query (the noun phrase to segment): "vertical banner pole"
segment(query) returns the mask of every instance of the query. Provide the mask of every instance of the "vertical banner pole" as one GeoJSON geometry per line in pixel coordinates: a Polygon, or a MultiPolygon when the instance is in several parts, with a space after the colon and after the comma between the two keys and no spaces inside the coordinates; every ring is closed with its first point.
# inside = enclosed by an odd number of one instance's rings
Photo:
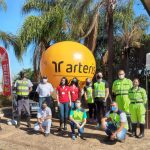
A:
{"type": "MultiPolygon", "coordinates": [[[[149,118],[148,105],[148,101],[150,100],[148,100],[146,105],[147,117],[147,121],[146,126],[148,130],[149,127],[149,118]]],[[[149,94],[148,91],[148,72],[146,68],[146,88],[147,96],[149,94]]]]}

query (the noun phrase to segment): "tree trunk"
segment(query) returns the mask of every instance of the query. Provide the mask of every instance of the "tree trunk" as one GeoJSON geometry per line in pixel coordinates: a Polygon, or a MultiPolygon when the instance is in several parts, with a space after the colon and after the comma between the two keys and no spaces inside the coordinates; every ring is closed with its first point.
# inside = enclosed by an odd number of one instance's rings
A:
{"type": "Polygon", "coordinates": [[[112,6],[111,4],[112,0],[108,0],[107,13],[107,25],[108,41],[108,49],[107,47],[108,51],[108,81],[111,86],[113,79],[113,61],[114,57],[113,44],[113,11],[112,6]]]}
{"type": "Polygon", "coordinates": [[[90,49],[93,54],[96,47],[97,38],[98,30],[98,16],[97,19],[95,23],[94,27],[88,37],[86,37],[85,41],[85,45],[90,49]]]}
{"type": "Polygon", "coordinates": [[[129,74],[129,53],[130,49],[125,47],[124,48],[121,55],[121,69],[122,69],[125,71],[127,78],[129,74]]]}
{"type": "Polygon", "coordinates": [[[39,82],[40,80],[41,75],[40,74],[40,62],[42,55],[42,54],[46,49],[45,43],[44,42],[40,42],[38,48],[37,47],[37,52],[35,52],[35,56],[33,61],[34,71],[34,80],[35,82],[39,82]]]}

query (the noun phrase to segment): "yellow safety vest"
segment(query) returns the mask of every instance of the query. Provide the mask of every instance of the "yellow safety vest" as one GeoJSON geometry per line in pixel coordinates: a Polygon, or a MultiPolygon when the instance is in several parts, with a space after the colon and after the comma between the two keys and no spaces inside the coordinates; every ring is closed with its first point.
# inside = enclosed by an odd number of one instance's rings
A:
{"type": "Polygon", "coordinates": [[[82,110],[74,110],[73,113],[73,119],[78,122],[82,122],[84,118],[84,109],[80,109],[82,110]]]}
{"type": "MultiPolygon", "coordinates": [[[[112,121],[111,121],[118,129],[120,127],[121,119],[120,115],[122,115],[120,114],[124,112],[121,111],[119,109],[117,113],[115,113],[111,111],[109,115],[109,117],[110,117],[112,121]]],[[[128,130],[128,122],[126,122],[124,128],[128,130]]]]}
{"type": "Polygon", "coordinates": [[[146,92],[143,88],[139,87],[138,89],[132,88],[129,90],[129,98],[131,103],[133,102],[137,103],[135,102],[141,102],[146,103],[147,101],[147,96],[146,92]]]}
{"type": "Polygon", "coordinates": [[[92,87],[87,87],[87,93],[86,91],[87,95],[87,99],[88,103],[94,103],[93,96],[93,92],[92,87]]]}
{"type": "Polygon", "coordinates": [[[99,82],[94,83],[94,97],[96,98],[97,97],[101,97],[105,98],[106,93],[105,92],[105,88],[106,84],[105,86],[106,83],[103,81],[99,82]]]}
{"type": "Polygon", "coordinates": [[[22,96],[28,96],[29,94],[28,80],[18,80],[16,81],[17,85],[16,89],[17,87],[17,95],[22,96]]]}
{"type": "Polygon", "coordinates": [[[115,93],[117,95],[128,95],[129,89],[132,88],[132,81],[126,78],[122,79],[124,80],[117,79],[119,80],[114,81],[112,89],[113,93],[115,93]]]}

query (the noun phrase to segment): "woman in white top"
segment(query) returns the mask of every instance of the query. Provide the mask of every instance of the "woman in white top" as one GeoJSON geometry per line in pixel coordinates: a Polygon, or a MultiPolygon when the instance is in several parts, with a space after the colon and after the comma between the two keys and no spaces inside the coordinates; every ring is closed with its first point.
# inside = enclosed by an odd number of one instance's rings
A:
{"type": "Polygon", "coordinates": [[[41,107],[43,102],[44,102],[45,100],[50,108],[51,102],[51,94],[54,90],[52,85],[49,83],[48,84],[48,79],[45,75],[44,77],[43,75],[41,83],[40,82],[36,90],[36,91],[39,95],[39,107],[41,107]]]}

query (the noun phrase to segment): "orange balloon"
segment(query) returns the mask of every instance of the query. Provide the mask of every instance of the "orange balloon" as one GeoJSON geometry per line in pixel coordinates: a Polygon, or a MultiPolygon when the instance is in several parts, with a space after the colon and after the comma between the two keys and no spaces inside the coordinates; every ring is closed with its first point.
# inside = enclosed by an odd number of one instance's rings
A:
{"type": "Polygon", "coordinates": [[[75,76],[79,81],[80,85],[82,88],[85,82],[86,78],[88,78],[92,79],[95,73],[96,69],[96,64],[95,59],[92,53],[88,48],[81,44],[76,42],[68,41],[63,41],[65,42],[60,42],[53,45],[48,48],[42,55],[41,61],[40,64],[40,68],[41,74],[42,76],[46,75],[48,78],[49,82],[51,82],[54,87],[57,87],[59,84],[62,77],[67,77],[67,78],[70,82],[75,76]]]}

